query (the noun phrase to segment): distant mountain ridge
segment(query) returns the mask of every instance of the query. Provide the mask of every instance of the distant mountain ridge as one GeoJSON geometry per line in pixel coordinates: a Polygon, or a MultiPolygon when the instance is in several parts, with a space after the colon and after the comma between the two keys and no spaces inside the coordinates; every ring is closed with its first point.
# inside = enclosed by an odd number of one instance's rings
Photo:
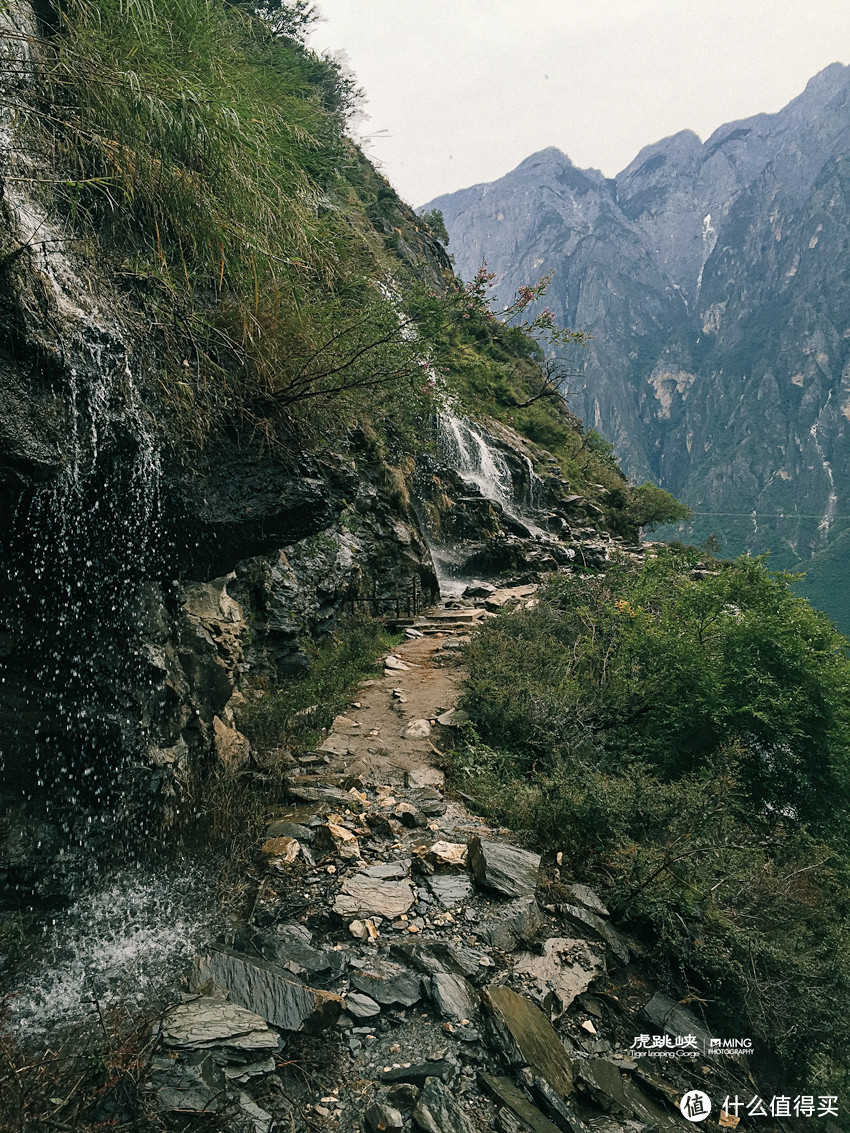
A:
{"type": "Polygon", "coordinates": [[[799,96],[776,114],[761,114],[722,126],[705,142],[686,130],[644,148],[614,180],[576,167],[555,147],[533,154],[500,180],[437,198],[423,207],[442,210],[458,272],[469,279],[483,259],[497,275],[497,298],[509,300],[518,286],[552,270],[555,279],[545,300],[561,322],[595,336],[586,352],[570,361],[584,372],[569,395],[572,409],[610,440],[632,477],[650,477],[691,505],[696,513],[687,537],[698,539],[716,531],[727,552],[772,550],[775,566],[802,566],[850,524],[850,298],[850,68],[836,62],[814,77],[799,96]]]}

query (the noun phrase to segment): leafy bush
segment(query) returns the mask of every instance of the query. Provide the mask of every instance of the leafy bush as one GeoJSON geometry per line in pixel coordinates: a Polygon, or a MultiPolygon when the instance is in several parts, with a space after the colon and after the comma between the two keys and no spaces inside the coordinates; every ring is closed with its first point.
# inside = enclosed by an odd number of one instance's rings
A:
{"type": "Polygon", "coordinates": [[[850,667],[843,639],[825,618],[792,594],[787,576],[770,574],[760,559],[702,563],[696,550],[684,548],[663,553],[643,567],[613,567],[605,577],[563,578],[550,585],[535,608],[504,615],[489,625],[469,647],[469,677],[462,703],[471,716],[478,739],[455,757],[455,770],[489,813],[530,833],[538,844],[563,853],[566,868],[602,887],[621,919],[651,942],[653,959],[673,991],[707,1000],[718,1023],[746,1020],[751,1032],[788,1059],[833,1076],[850,1038],[850,865],[846,837],[850,779],[850,667]]]}

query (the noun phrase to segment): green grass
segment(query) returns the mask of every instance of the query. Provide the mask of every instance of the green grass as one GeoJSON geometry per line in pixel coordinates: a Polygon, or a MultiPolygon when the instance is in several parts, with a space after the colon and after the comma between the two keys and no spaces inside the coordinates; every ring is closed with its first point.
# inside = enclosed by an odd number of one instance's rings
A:
{"type": "Polygon", "coordinates": [[[377,659],[399,641],[398,636],[388,635],[381,622],[369,618],[356,616],[342,619],[336,634],[320,645],[308,644],[309,663],[305,673],[265,690],[259,699],[250,699],[239,715],[239,726],[256,746],[263,748],[276,747],[303,747],[315,743],[321,730],[330,726],[335,716],[348,705],[361,680],[368,676],[378,676],[377,659]]]}

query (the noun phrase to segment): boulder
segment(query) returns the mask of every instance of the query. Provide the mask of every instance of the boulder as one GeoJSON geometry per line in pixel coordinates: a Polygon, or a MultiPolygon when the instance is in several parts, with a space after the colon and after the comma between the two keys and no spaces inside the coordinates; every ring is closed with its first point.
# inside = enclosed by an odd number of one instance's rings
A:
{"type": "Polygon", "coordinates": [[[467,876],[463,874],[438,874],[428,878],[428,887],[443,909],[450,909],[466,900],[471,890],[471,884],[467,876]]]}
{"type": "Polygon", "coordinates": [[[496,589],[494,585],[484,582],[476,582],[467,586],[463,592],[462,597],[467,598],[486,598],[495,593],[496,589]]]}
{"type": "Polygon", "coordinates": [[[710,1050],[711,1034],[692,1011],[663,993],[656,992],[644,1007],[641,1012],[652,1024],[671,1037],[690,1035],[696,1036],[703,1050],[710,1050]]]}
{"type": "Polygon", "coordinates": [[[473,877],[477,885],[508,897],[524,897],[533,895],[536,889],[541,859],[539,855],[506,843],[480,839],[477,835],[468,839],[469,861],[473,877]]]}
{"type": "Polygon", "coordinates": [[[341,891],[335,898],[333,910],[343,917],[381,916],[389,920],[394,920],[408,912],[415,900],[413,891],[409,882],[405,880],[388,880],[371,877],[365,873],[359,872],[344,882],[341,891]]]}
{"type": "Polygon", "coordinates": [[[404,1121],[400,1111],[384,1103],[375,1103],[367,1109],[364,1116],[367,1130],[371,1133],[384,1133],[384,1131],[395,1131],[403,1129],[404,1121]]]}
{"type": "Polygon", "coordinates": [[[447,805],[440,791],[432,787],[419,787],[409,791],[408,796],[409,801],[428,817],[437,817],[446,813],[447,805]]]}
{"type": "Polygon", "coordinates": [[[216,759],[221,768],[230,773],[240,770],[249,761],[251,754],[251,744],[245,736],[234,728],[229,726],[221,720],[216,714],[213,718],[213,746],[216,759]]]}
{"type": "Polygon", "coordinates": [[[301,843],[308,844],[312,843],[314,835],[313,831],[310,827],[284,819],[279,819],[270,823],[266,830],[266,837],[270,839],[280,837],[287,837],[292,838],[301,843]]]}
{"type": "Polygon", "coordinates": [[[459,728],[469,723],[470,717],[468,713],[460,709],[450,709],[437,717],[437,722],[441,725],[447,727],[459,728]]]}
{"type": "Polygon", "coordinates": [[[436,1008],[444,1018],[458,1022],[471,1019],[478,1012],[479,1006],[478,997],[469,983],[460,975],[443,972],[438,972],[431,976],[429,983],[429,994],[436,1008]]]}
{"type": "Polygon", "coordinates": [[[348,993],[345,997],[345,1009],[356,1019],[365,1019],[379,1015],[381,1009],[379,1004],[369,996],[355,991],[348,993]]]}
{"type": "Polygon", "coordinates": [[[260,1016],[282,1030],[316,1032],[334,1024],[343,1008],[343,1000],[339,995],[310,987],[299,982],[282,966],[266,960],[242,955],[228,949],[218,948],[196,959],[193,979],[196,984],[203,984],[211,980],[229,989],[232,1000],[260,1016]]]}
{"type": "Polygon", "coordinates": [[[516,900],[498,909],[498,916],[477,928],[477,935],[492,947],[505,952],[512,952],[521,944],[530,944],[545,921],[534,896],[527,896],[516,900]]]}
{"type": "Polygon", "coordinates": [[[431,727],[427,719],[415,719],[406,724],[401,733],[401,738],[408,740],[415,740],[424,739],[430,736],[431,732],[431,727]]]}
{"type": "Polygon", "coordinates": [[[610,917],[610,912],[592,888],[586,885],[576,882],[567,882],[562,885],[570,895],[572,903],[580,905],[602,917],[610,917]]]}
{"type": "Polygon", "coordinates": [[[425,1133],[476,1133],[476,1128],[472,1121],[439,1078],[431,1078],[426,1082],[413,1113],[413,1119],[416,1126],[425,1133]]]}
{"type": "Polygon", "coordinates": [[[322,852],[334,853],[345,859],[360,858],[360,852],[358,840],[353,833],[343,826],[328,821],[314,830],[314,845],[317,851],[322,852]]]}
{"type": "Polygon", "coordinates": [[[374,959],[369,961],[362,969],[352,969],[349,973],[349,981],[352,987],[371,998],[377,1003],[384,1006],[411,1006],[421,999],[421,977],[398,964],[391,961],[374,959]]]}
{"type": "Polygon", "coordinates": [[[393,655],[388,655],[384,660],[385,671],[389,671],[389,673],[395,673],[409,670],[410,666],[399,658],[393,655]]]}
{"type": "Polygon", "coordinates": [[[494,1038],[509,1063],[518,1066],[528,1065],[534,1074],[544,1078],[560,1097],[567,1098],[573,1089],[573,1072],[570,1058],[546,1015],[525,997],[504,986],[491,985],[482,992],[482,1003],[487,1013],[494,1038]]]}

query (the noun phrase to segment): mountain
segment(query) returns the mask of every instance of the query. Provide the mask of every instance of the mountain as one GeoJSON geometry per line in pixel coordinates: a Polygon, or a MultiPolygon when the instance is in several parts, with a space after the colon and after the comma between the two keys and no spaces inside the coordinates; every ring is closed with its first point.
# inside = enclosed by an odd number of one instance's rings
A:
{"type": "Polygon", "coordinates": [[[569,405],[614,444],[617,455],[632,478],[654,480],[690,505],[695,513],[684,534],[696,541],[716,532],[726,553],[771,551],[775,567],[801,568],[849,526],[850,465],[847,442],[850,396],[850,68],[835,62],[812,79],[802,94],[776,114],[762,114],[722,126],[705,142],[686,130],[647,147],[614,179],[576,168],[556,147],[532,155],[502,179],[437,198],[423,208],[442,210],[458,274],[469,279],[483,259],[496,274],[497,297],[508,302],[517,287],[552,271],[553,281],[545,300],[560,322],[594,336],[583,355],[570,357],[569,405]]]}

